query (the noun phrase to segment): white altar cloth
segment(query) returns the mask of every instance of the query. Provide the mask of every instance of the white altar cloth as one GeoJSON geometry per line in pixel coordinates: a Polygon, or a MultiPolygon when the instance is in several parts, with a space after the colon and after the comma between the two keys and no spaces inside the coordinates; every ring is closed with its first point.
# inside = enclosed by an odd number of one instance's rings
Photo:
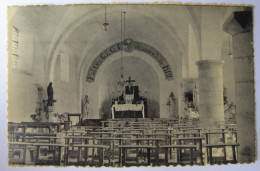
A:
{"type": "Polygon", "coordinates": [[[111,109],[112,111],[112,117],[114,120],[114,112],[117,111],[142,111],[142,115],[144,119],[144,104],[114,104],[111,109]]]}

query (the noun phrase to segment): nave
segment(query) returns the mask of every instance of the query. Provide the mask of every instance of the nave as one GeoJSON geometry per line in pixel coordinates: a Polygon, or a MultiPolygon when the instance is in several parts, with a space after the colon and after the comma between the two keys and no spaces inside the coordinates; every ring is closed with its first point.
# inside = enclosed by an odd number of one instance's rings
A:
{"type": "Polygon", "coordinates": [[[234,121],[227,121],[224,123],[219,123],[218,127],[208,129],[200,128],[198,120],[192,119],[174,119],[152,118],[125,118],[121,119],[109,119],[96,121],[86,127],[78,123],[73,125],[71,121],[66,123],[40,123],[32,122],[8,123],[9,141],[9,164],[15,165],[19,164],[28,165],[47,165],[68,166],[66,165],[119,167],[124,166],[165,166],[188,165],[222,164],[233,163],[237,163],[237,148],[238,146],[236,125],[234,121]]]}
{"type": "Polygon", "coordinates": [[[205,5],[187,5],[103,4],[83,5],[15,6],[8,8],[8,108],[8,148],[10,165],[52,165],[65,166],[69,165],[118,167],[146,165],[146,166],[223,164],[228,163],[251,163],[256,161],[256,136],[254,59],[253,6],[205,5]]]}

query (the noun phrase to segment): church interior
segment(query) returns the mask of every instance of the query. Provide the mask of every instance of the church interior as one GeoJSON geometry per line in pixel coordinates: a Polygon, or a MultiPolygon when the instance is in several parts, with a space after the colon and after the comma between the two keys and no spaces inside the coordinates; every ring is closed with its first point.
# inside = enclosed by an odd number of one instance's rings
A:
{"type": "Polygon", "coordinates": [[[8,159],[10,165],[103,166],[107,167],[136,166],[162,166],[249,163],[256,161],[255,100],[254,76],[253,23],[253,8],[249,6],[155,5],[134,5],[98,4],[94,5],[13,6],[8,8],[8,159]]]}

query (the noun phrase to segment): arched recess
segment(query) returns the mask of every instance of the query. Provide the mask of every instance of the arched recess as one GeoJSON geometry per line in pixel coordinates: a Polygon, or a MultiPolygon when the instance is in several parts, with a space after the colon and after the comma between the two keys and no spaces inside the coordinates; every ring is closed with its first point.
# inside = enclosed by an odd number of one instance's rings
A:
{"type": "Polygon", "coordinates": [[[88,71],[86,81],[91,82],[95,80],[96,73],[97,73],[99,68],[101,65],[107,58],[115,53],[119,52],[123,50],[129,53],[134,51],[135,50],[148,54],[151,57],[158,63],[164,73],[165,79],[169,80],[173,80],[174,78],[173,73],[171,67],[169,63],[163,55],[157,50],[151,46],[144,43],[138,42],[129,38],[125,40],[124,39],[124,43],[120,42],[116,43],[102,51],[93,61],[88,71]]]}
{"type": "MultiPolygon", "coordinates": [[[[167,118],[171,117],[169,111],[166,104],[167,104],[168,97],[171,91],[175,93],[177,97],[178,91],[178,84],[179,84],[176,80],[168,81],[170,80],[165,80],[164,74],[157,62],[155,60],[151,60],[151,57],[148,55],[139,51],[133,51],[127,58],[133,57],[141,60],[150,65],[152,69],[153,69],[157,76],[159,81],[159,97],[158,101],[159,109],[159,113],[156,117],[167,118]]],[[[90,97],[92,105],[91,107],[93,111],[93,116],[90,116],[90,118],[101,118],[102,112],[102,102],[103,101],[98,98],[102,95],[102,91],[107,91],[105,87],[100,85],[100,79],[102,79],[102,73],[103,75],[106,71],[105,69],[112,63],[121,58],[119,53],[114,53],[116,54],[111,55],[108,59],[103,62],[98,71],[96,77],[95,81],[91,82],[82,81],[82,92],[81,96],[88,95],[90,97]]],[[[131,76],[131,71],[128,72],[126,71],[124,72],[125,76],[131,76]]],[[[119,78],[119,72],[120,67],[118,67],[118,73],[117,78],[119,78]]],[[[85,76],[80,79],[85,80],[85,76]]],[[[180,99],[182,98],[178,98],[178,104],[180,99]]],[[[124,59],[127,57],[123,57],[123,60],[124,62],[124,59]]],[[[112,98],[112,96],[110,97],[105,97],[108,98],[112,98]]],[[[85,75],[87,71],[87,69],[86,68],[85,75]]],[[[125,65],[127,64],[123,62],[123,63],[125,65]]]]}
{"type": "MultiPolygon", "coordinates": [[[[142,57],[126,56],[123,58],[124,68],[124,79],[128,79],[129,75],[130,77],[135,80],[135,85],[139,86],[140,95],[147,97],[148,101],[147,110],[148,108],[148,117],[160,117],[160,86],[159,79],[158,75],[152,66],[143,60],[142,57]],[[149,93],[144,93],[145,90],[149,93]]],[[[100,118],[106,118],[111,117],[111,106],[113,94],[116,96],[122,95],[122,92],[117,92],[118,88],[117,83],[119,77],[118,66],[120,66],[121,59],[119,58],[109,62],[110,64],[105,67],[103,67],[103,71],[99,73],[98,79],[96,81],[99,86],[99,110],[101,114],[100,118]]]]}

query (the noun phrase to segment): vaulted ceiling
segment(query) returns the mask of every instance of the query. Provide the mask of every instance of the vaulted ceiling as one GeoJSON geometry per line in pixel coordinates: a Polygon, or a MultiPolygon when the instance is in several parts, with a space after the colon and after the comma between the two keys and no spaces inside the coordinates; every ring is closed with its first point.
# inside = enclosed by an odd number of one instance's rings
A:
{"type": "MultiPolygon", "coordinates": [[[[46,71],[50,72],[52,66],[56,59],[57,54],[65,47],[70,50],[75,62],[78,73],[83,72],[87,62],[91,62],[101,51],[113,44],[121,41],[121,11],[126,11],[126,22],[125,37],[134,39],[134,40],[148,44],[155,48],[162,53],[167,60],[174,61],[174,65],[179,65],[183,61],[182,58],[187,58],[188,36],[188,24],[192,26],[199,42],[200,29],[200,6],[164,5],[113,5],[111,4],[107,6],[107,20],[109,24],[109,29],[105,31],[102,24],[104,23],[105,5],[78,5],[56,6],[39,6],[13,7],[9,10],[10,24],[20,22],[24,25],[24,23],[30,24],[41,45],[43,53],[45,57],[45,63],[46,71]]],[[[222,10],[224,14],[227,9],[224,8],[222,10]]]]}

